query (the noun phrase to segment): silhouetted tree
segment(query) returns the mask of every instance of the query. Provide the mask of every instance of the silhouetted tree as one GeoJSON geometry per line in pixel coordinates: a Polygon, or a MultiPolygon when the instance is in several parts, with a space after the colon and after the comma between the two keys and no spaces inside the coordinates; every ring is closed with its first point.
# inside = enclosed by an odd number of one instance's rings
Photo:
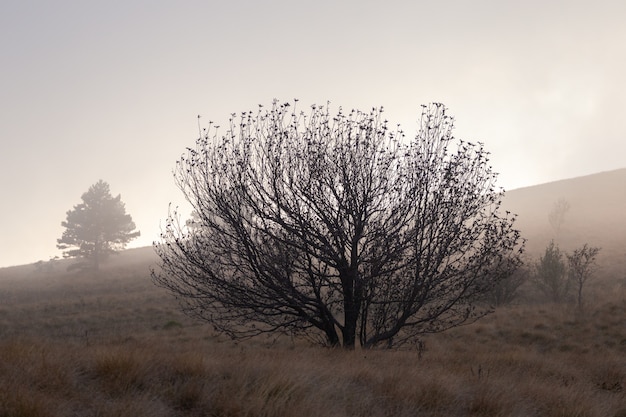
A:
{"type": "Polygon", "coordinates": [[[575,250],[571,255],[567,255],[570,277],[577,287],[577,295],[578,307],[581,311],[583,308],[583,288],[586,282],[590,277],[593,272],[597,256],[600,250],[598,247],[591,247],[587,244],[585,244],[580,248],[575,250]]]}
{"type": "Polygon", "coordinates": [[[536,265],[533,280],[535,284],[544,295],[551,301],[556,303],[564,301],[569,291],[570,283],[566,265],[563,254],[556,243],[553,241],[547,246],[543,256],[539,260],[536,265]]]}
{"type": "Polygon", "coordinates": [[[186,313],[203,319],[234,338],[279,331],[303,334],[319,342],[348,348],[398,345],[427,332],[437,332],[478,318],[490,311],[477,300],[510,270],[517,268],[522,247],[519,232],[513,228],[514,217],[498,213],[503,191],[494,189],[495,178],[483,146],[461,141],[451,152],[453,121],[441,103],[423,107],[418,134],[407,142],[399,128],[390,131],[380,109],[330,114],[328,107],[313,106],[308,113],[295,111],[295,104],[273,102],[271,109],[232,115],[229,128],[220,136],[210,123],[207,133],[176,163],[175,180],[195,212],[192,227],[188,227],[175,210],[171,211],[159,242],[154,244],[161,263],[152,272],[153,280],[178,296],[186,313]]]}
{"type": "Polygon", "coordinates": [[[90,267],[97,270],[100,264],[108,255],[124,248],[129,241],[139,236],[140,232],[135,230],[135,225],[130,215],[126,214],[125,207],[120,195],[112,197],[110,193],[109,184],[101,180],[89,188],[81,197],[83,202],[67,212],[67,219],[61,225],[66,228],[61,238],[57,240],[57,248],[64,250],[64,257],[81,257],[87,261],[75,265],[75,267],[90,267]]]}

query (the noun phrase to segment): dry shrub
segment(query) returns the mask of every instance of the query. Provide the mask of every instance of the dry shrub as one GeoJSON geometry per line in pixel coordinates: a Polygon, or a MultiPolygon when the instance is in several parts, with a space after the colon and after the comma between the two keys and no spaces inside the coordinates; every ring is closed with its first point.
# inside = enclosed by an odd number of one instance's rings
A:
{"type": "Polygon", "coordinates": [[[209,383],[215,382],[208,378],[205,363],[204,356],[197,352],[185,352],[181,354],[174,354],[168,358],[161,357],[157,359],[162,365],[161,373],[158,379],[164,383],[164,397],[167,402],[174,409],[182,412],[189,413],[195,410],[199,410],[206,406],[211,396],[209,383]]]}
{"type": "Polygon", "coordinates": [[[495,417],[502,416],[511,416],[515,401],[512,397],[510,392],[503,391],[502,388],[492,384],[480,384],[473,389],[467,402],[466,408],[468,415],[473,416],[495,417]]]}
{"type": "Polygon", "coordinates": [[[133,349],[126,349],[120,347],[97,351],[94,356],[86,371],[87,376],[94,379],[100,385],[103,392],[113,397],[120,397],[126,395],[131,395],[137,392],[141,392],[147,388],[146,374],[147,358],[138,356],[140,355],[133,349]]]}
{"type": "Polygon", "coordinates": [[[602,361],[598,361],[594,365],[590,367],[591,373],[591,380],[598,389],[611,393],[619,394],[625,391],[626,383],[626,366],[624,366],[624,358],[620,356],[614,357],[607,357],[605,356],[602,361]]]}

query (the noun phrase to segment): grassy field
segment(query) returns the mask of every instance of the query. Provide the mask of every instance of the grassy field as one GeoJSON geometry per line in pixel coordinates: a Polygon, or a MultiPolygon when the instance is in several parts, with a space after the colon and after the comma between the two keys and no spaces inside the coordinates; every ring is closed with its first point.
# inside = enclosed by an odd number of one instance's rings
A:
{"type": "Polygon", "coordinates": [[[62,262],[49,272],[30,266],[0,269],[0,416],[422,416],[573,416],[626,417],[626,291],[619,283],[599,282],[584,315],[567,305],[522,304],[501,309],[477,323],[423,339],[426,349],[383,350],[347,352],[310,346],[301,341],[282,338],[277,340],[259,339],[236,343],[214,334],[211,327],[182,316],[173,297],[150,283],[148,267],[153,259],[147,250],[126,251],[97,274],[67,272],[62,262]]]}

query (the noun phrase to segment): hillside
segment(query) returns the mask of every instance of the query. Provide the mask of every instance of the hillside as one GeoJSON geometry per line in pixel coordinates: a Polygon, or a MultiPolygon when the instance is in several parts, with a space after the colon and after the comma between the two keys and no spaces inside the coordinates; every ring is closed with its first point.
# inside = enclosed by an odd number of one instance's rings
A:
{"type": "MultiPolygon", "coordinates": [[[[503,208],[518,215],[516,226],[521,230],[523,237],[527,239],[526,252],[528,260],[533,260],[539,257],[551,239],[555,240],[563,250],[570,251],[585,244],[602,247],[598,261],[602,267],[599,273],[621,282],[626,279],[626,168],[616,170],[563,180],[507,191],[504,200],[503,208]],[[550,225],[548,217],[556,202],[561,199],[567,201],[570,207],[565,216],[565,220],[558,235],[550,225]]],[[[113,257],[112,266],[137,266],[142,264],[146,268],[157,259],[151,247],[126,250],[122,255],[113,257]]],[[[34,265],[27,265],[4,268],[0,268],[0,279],[4,276],[10,275],[14,276],[32,272],[34,265]]],[[[40,265],[34,269],[65,269],[70,261],[58,260],[40,265]]]]}
{"type": "MultiPolygon", "coordinates": [[[[585,244],[601,247],[598,263],[601,267],[597,275],[626,285],[626,168],[563,180],[507,191],[504,200],[503,208],[518,215],[516,226],[527,240],[526,247],[527,261],[532,262],[540,256],[550,240],[554,239],[564,251],[570,251],[585,244]],[[558,200],[565,200],[571,206],[566,213],[564,222],[558,235],[549,223],[548,216],[558,200]]],[[[145,247],[124,251],[123,255],[112,257],[111,266],[135,267],[142,265],[146,269],[157,260],[152,247],[145,247]]],[[[40,264],[0,268],[0,279],[9,276],[18,277],[36,271],[43,273],[48,269],[65,270],[70,261],[66,260],[57,260],[40,264]]]]}
{"type": "Polygon", "coordinates": [[[596,299],[586,316],[577,315],[569,305],[522,304],[502,308],[479,322],[423,338],[423,344],[397,351],[382,350],[350,352],[313,347],[308,342],[287,337],[253,339],[235,343],[215,334],[210,326],[185,317],[177,308],[176,299],[150,282],[149,266],[156,258],[150,247],[125,251],[111,260],[97,273],[66,271],[66,260],[46,271],[30,265],[0,270],[0,416],[56,416],[61,415],[117,417],[158,416],[328,416],[382,417],[397,416],[557,416],[626,417],[626,370],[623,359],[626,348],[626,301],[623,289],[596,299]]]}
{"type": "MultiPolygon", "coordinates": [[[[182,315],[173,296],[151,284],[149,269],[158,259],[151,247],[127,250],[109,260],[99,272],[67,271],[68,260],[0,269],[0,416],[55,416],[59,415],[132,417],[143,416],[320,416],[444,416],[626,417],[626,328],[626,286],[599,286],[582,315],[571,305],[524,303],[498,308],[495,313],[475,323],[425,337],[416,345],[403,350],[345,351],[312,347],[308,342],[288,337],[273,337],[234,342],[214,333],[211,326],[182,315]]],[[[624,187],[626,169],[512,191],[507,194],[506,206],[519,214],[519,223],[532,248],[540,249],[552,233],[546,217],[555,199],[566,198],[572,206],[559,238],[563,245],[577,246],[584,242],[603,246],[603,279],[595,282],[613,282],[615,265],[624,255],[624,187]]]]}
{"type": "Polygon", "coordinates": [[[551,239],[555,240],[563,250],[570,251],[581,246],[585,243],[602,248],[597,262],[603,267],[597,273],[620,280],[626,278],[626,169],[620,169],[513,190],[506,193],[503,207],[518,214],[517,226],[527,240],[527,254],[531,259],[539,256],[551,239]],[[548,217],[556,202],[561,199],[567,201],[571,207],[566,213],[560,233],[556,233],[549,222],[548,217]]]}

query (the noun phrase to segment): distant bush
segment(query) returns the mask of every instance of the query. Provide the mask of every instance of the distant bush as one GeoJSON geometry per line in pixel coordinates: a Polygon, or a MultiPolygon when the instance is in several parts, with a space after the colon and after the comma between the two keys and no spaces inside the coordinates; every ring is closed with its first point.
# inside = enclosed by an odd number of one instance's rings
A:
{"type": "Polygon", "coordinates": [[[520,293],[520,289],[528,280],[530,273],[529,269],[526,267],[521,267],[508,273],[498,281],[490,291],[486,293],[486,301],[495,307],[510,304],[517,299],[520,293]]]}
{"type": "Polygon", "coordinates": [[[536,286],[544,295],[549,300],[556,303],[564,301],[569,294],[571,288],[575,287],[577,292],[577,302],[579,309],[582,309],[583,303],[583,287],[594,271],[596,266],[596,258],[601,248],[589,246],[586,242],[581,248],[575,250],[570,254],[563,252],[559,249],[558,245],[551,241],[544,253],[535,266],[533,281],[536,286]]]}
{"type": "Polygon", "coordinates": [[[570,282],[567,271],[567,265],[564,259],[564,255],[559,248],[552,240],[547,247],[544,254],[535,265],[532,281],[548,300],[557,303],[564,301],[570,289],[570,282]]]}
{"type": "Polygon", "coordinates": [[[177,328],[181,328],[183,327],[182,324],[176,321],[172,320],[169,320],[164,326],[163,324],[163,329],[167,330],[177,328]]]}
{"type": "Polygon", "coordinates": [[[577,249],[571,254],[567,255],[569,270],[569,276],[576,287],[577,291],[577,297],[578,307],[581,311],[583,308],[583,287],[594,271],[596,264],[596,258],[600,250],[598,247],[591,247],[587,244],[584,244],[581,248],[577,249]]]}

